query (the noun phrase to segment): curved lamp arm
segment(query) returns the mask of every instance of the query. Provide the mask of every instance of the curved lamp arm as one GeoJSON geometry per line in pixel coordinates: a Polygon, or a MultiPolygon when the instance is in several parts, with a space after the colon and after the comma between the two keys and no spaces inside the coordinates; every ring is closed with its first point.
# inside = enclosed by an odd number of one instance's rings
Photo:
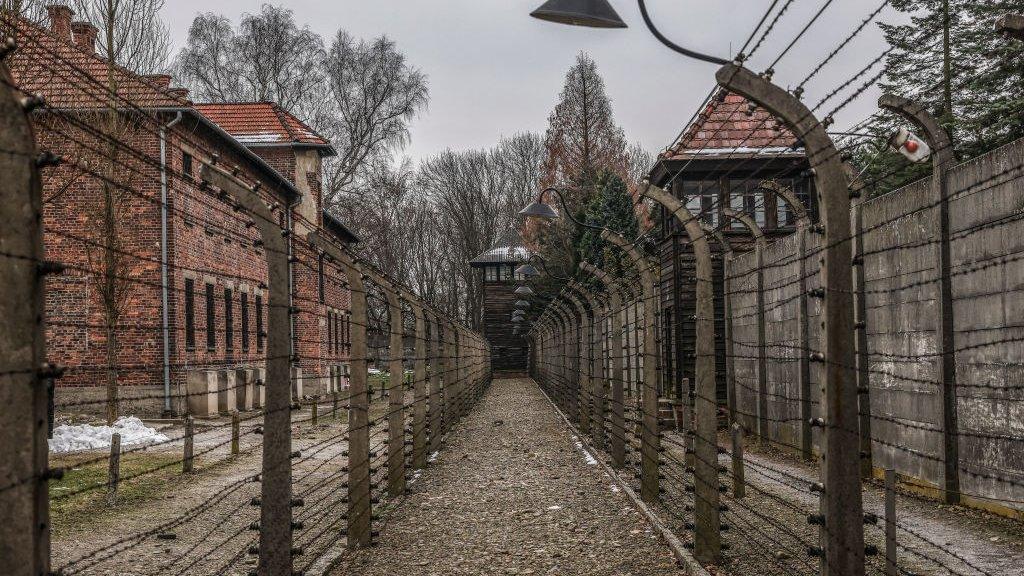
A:
{"type": "Polygon", "coordinates": [[[676,52],[695,59],[715,64],[722,65],[728,64],[730,62],[724,59],[687,49],[676,44],[663,35],[655,26],[650,17],[644,0],[638,0],[639,8],[644,21],[648,28],[655,37],[666,46],[676,52]]]}

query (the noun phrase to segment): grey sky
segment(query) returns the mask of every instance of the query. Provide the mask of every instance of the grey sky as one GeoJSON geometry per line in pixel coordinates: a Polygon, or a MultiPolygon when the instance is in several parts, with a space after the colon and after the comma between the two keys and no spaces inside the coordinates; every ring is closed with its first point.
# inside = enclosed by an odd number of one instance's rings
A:
{"type": "MultiPolygon", "coordinates": [[[[561,26],[532,19],[528,15],[542,0],[277,0],[294,11],[297,21],[310,27],[329,41],[340,27],[363,39],[385,34],[394,39],[412,63],[429,75],[431,102],[428,110],[412,125],[412,143],[404,152],[415,160],[442,150],[491,146],[500,136],[526,130],[543,131],[562,85],[566,71],[580,50],[590,53],[604,76],[616,118],[630,141],[638,141],[655,153],[671,142],[713,85],[716,66],[684,58],[662,46],[646,29],[633,0],[611,0],[631,28],[624,30],[598,30],[561,26]]],[[[652,16],[667,36],[686,46],[725,57],[742,43],[771,0],[648,0],[652,16]]],[[[838,0],[775,69],[777,83],[796,84],[864,19],[882,0],[838,0]]],[[[876,25],[872,23],[807,86],[805,101],[812,104],[881,53],[886,46],[876,25]]],[[[164,14],[179,47],[196,12],[217,11],[236,21],[242,13],[258,11],[262,2],[255,0],[169,0],[164,14]]],[[[826,0],[796,0],[748,66],[762,72],[826,0]]],[[[877,91],[866,92],[838,116],[837,129],[854,123],[876,110],[877,91]]],[[[890,21],[896,16],[887,8],[881,16],[890,21]]]]}

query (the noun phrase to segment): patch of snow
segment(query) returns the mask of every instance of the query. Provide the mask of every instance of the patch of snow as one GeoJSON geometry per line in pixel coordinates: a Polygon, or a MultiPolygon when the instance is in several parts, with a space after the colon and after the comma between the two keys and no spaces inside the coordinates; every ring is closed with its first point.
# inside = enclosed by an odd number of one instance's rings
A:
{"type": "Polygon", "coordinates": [[[583,456],[588,466],[589,465],[597,465],[598,463],[596,459],[585,449],[583,444],[576,435],[571,437],[574,443],[583,456]]]}
{"type": "Polygon", "coordinates": [[[241,143],[246,144],[273,143],[281,141],[285,139],[281,134],[274,132],[259,132],[252,134],[241,134],[235,135],[235,139],[241,143]]]}
{"type": "Polygon", "coordinates": [[[611,484],[610,487],[611,491],[615,493],[616,493],[620,492],[620,488],[616,485],[615,484],[611,484]]]}
{"type": "Polygon", "coordinates": [[[562,507],[558,505],[552,505],[554,506],[550,506],[546,509],[549,510],[554,511],[562,509],[562,507]]]}
{"type": "Polygon", "coordinates": [[[379,369],[375,368],[374,367],[373,369],[372,367],[367,369],[368,374],[377,375],[384,373],[379,369]]]}
{"type": "Polygon", "coordinates": [[[439,453],[440,452],[436,451],[431,454],[430,454],[428,458],[428,462],[432,463],[436,461],[439,456],[439,453]]]}
{"type": "Polygon", "coordinates": [[[54,428],[53,438],[48,441],[50,451],[54,453],[65,453],[86,450],[109,448],[111,443],[111,437],[113,433],[120,433],[122,447],[165,442],[169,440],[167,436],[147,426],[138,417],[131,416],[118,418],[112,426],[74,425],[61,425],[54,428]]]}

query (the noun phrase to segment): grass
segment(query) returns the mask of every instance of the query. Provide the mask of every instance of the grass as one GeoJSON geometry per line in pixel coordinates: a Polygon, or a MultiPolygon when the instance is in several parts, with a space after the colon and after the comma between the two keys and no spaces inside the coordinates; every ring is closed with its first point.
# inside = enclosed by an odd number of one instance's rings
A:
{"type": "Polygon", "coordinates": [[[51,467],[62,467],[66,470],[62,480],[50,482],[50,505],[51,523],[56,531],[79,527],[99,515],[152,500],[162,495],[181,475],[180,454],[174,453],[140,451],[122,455],[120,466],[121,480],[113,507],[109,504],[107,496],[108,461],[90,462],[96,458],[96,453],[51,457],[51,467]]]}

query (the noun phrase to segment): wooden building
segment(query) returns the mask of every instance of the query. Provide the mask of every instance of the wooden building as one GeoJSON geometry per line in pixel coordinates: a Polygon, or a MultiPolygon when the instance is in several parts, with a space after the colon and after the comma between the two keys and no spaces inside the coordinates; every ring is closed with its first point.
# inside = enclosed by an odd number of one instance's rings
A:
{"type": "Polygon", "coordinates": [[[514,292],[522,279],[515,274],[515,269],[528,260],[530,253],[517,232],[509,229],[490,249],[471,260],[470,265],[482,278],[482,315],[479,328],[492,347],[492,366],[495,371],[525,372],[527,365],[527,342],[522,334],[514,334],[514,325],[511,321],[515,301],[519,299],[514,292]]]}
{"type": "MultiPolygon", "coordinates": [[[[793,208],[781,200],[773,190],[775,186],[788,187],[805,206],[813,219],[816,213],[812,179],[805,173],[808,165],[802,145],[794,135],[764,109],[753,105],[742,96],[720,89],[684,131],[679,140],[662,154],[649,174],[651,183],[671,192],[708,226],[721,233],[736,252],[753,249],[753,237],[746,225],[729,215],[732,210],[750,215],[769,240],[791,233],[794,229],[796,214],[793,208]]],[[[682,398],[684,380],[694,381],[695,322],[695,265],[689,240],[680,223],[662,208],[653,214],[662,239],[660,246],[662,301],[662,384],[671,396],[682,398]]],[[[716,321],[716,363],[719,401],[725,403],[725,372],[726,362],[723,273],[723,246],[711,237],[714,262],[716,321]]]]}

